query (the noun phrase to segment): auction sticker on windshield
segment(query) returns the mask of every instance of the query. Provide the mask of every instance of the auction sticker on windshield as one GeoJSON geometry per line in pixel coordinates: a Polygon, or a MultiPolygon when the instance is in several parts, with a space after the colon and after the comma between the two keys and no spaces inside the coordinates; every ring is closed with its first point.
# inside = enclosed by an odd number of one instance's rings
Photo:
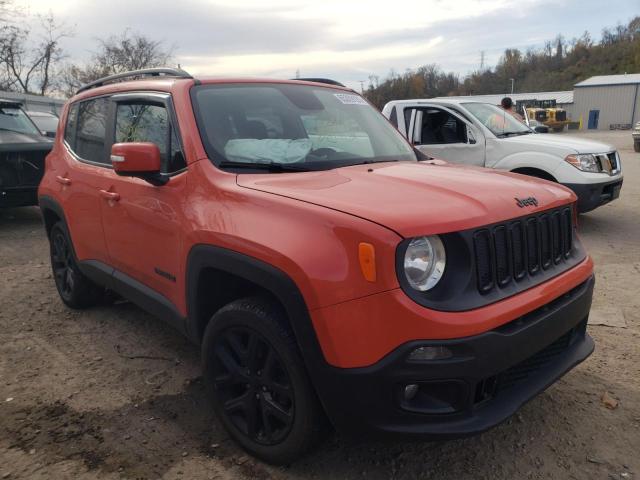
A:
{"type": "Polygon", "coordinates": [[[348,94],[344,94],[336,93],[338,94],[333,94],[344,104],[363,105],[367,105],[367,102],[361,97],[357,95],[348,94]]]}

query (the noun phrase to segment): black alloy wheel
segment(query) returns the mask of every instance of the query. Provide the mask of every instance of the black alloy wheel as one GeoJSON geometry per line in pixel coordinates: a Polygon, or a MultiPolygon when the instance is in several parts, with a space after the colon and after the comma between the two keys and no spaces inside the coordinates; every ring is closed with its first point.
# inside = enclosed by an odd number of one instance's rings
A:
{"type": "Polygon", "coordinates": [[[286,438],[292,428],[295,412],[295,403],[289,375],[281,358],[266,338],[255,330],[245,327],[234,327],[223,330],[214,343],[213,385],[225,414],[237,429],[252,440],[261,445],[276,445],[286,438]]]}
{"type": "Polygon", "coordinates": [[[56,229],[52,232],[51,243],[51,256],[53,273],[56,285],[61,296],[65,299],[70,298],[74,289],[74,264],[73,255],[64,232],[60,229],[56,229]]]}
{"type": "Polygon", "coordinates": [[[49,234],[51,263],[55,284],[59,294],[64,303],[71,308],[82,309],[94,306],[100,303],[104,296],[104,288],[96,284],[83,274],[78,267],[73,247],[67,229],[63,222],[57,222],[51,229],[49,234]]]}

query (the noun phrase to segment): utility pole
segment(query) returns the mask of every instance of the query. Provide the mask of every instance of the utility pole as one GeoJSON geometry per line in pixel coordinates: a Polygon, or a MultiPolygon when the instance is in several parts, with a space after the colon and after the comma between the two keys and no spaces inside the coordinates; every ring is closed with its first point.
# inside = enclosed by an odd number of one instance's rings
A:
{"type": "Polygon", "coordinates": [[[359,80],[359,82],[361,86],[361,94],[363,93],[364,87],[364,80],[359,80]]]}
{"type": "Polygon", "coordinates": [[[480,73],[484,72],[485,66],[485,51],[481,51],[480,54],[480,73]]]}
{"type": "Polygon", "coordinates": [[[514,92],[514,86],[515,80],[514,78],[510,78],[511,84],[511,94],[515,93],[514,92]]]}

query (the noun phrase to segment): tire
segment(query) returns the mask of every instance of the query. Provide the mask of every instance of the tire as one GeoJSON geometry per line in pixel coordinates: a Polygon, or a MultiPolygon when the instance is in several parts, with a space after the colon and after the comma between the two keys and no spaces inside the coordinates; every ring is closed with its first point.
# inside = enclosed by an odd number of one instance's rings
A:
{"type": "Polygon", "coordinates": [[[326,423],[323,412],[308,377],[294,337],[288,325],[285,314],[279,306],[259,297],[253,297],[235,301],[225,306],[213,316],[205,331],[202,348],[204,379],[213,404],[214,412],[233,438],[248,452],[268,463],[279,465],[291,463],[315,446],[324,436],[326,423]]]}
{"type": "Polygon", "coordinates": [[[636,152],[640,152],[640,141],[635,141],[634,144],[634,151],[636,152]]]}
{"type": "Polygon", "coordinates": [[[79,270],[70,237],[64,223],[60,221],[53,225],[49,235],[51,263],[55,284],[61,299],[69,307],[75,309],[85,309],[99,304],[104,294],[104,288],[97,285],[88,278],[79,270]]]}

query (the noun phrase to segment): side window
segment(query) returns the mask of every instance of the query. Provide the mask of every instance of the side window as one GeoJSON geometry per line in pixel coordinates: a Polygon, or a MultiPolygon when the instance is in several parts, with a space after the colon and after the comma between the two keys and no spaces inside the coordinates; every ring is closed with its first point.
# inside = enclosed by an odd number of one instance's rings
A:
{"type": "Polygon", "coordinates": [[[175,130],[171,126],[167,109],[161,105],[145,103],[118,103],[116,111],[115,143],[142,142],[151,142],[157,145],[160,151],[163,173],[169,173],[177,171],[185,167],[186,165],[175,130]]]}
{"type": "Polygon", "coordinates": [[[105,143],[106,127],[108,115],[108,99],[103,97],[92,100],[88,100],[80,103],[78,109],[78,120],[75,147],[74,150],[77,155],[83,159],[105,164],[110,164],[109,156],[105,155],[105,143]]]}
{"type": "Polygon", "coordinates": [[[422,121],[420,133],[420,142],[423,145],[436,144],[446,144],[467,143],[467,131],[465,123],[446,111],[433,108],[422,110],[422,121]]]}
{"type": "Polygon", "coordinates": [[[75,149],[75,130],[77,125],[78,107],[77,103],[70,106],[70,109],[67,116],[67,121],[65,127],[64,139],[70,147],[71,149],[75,149]]]}

